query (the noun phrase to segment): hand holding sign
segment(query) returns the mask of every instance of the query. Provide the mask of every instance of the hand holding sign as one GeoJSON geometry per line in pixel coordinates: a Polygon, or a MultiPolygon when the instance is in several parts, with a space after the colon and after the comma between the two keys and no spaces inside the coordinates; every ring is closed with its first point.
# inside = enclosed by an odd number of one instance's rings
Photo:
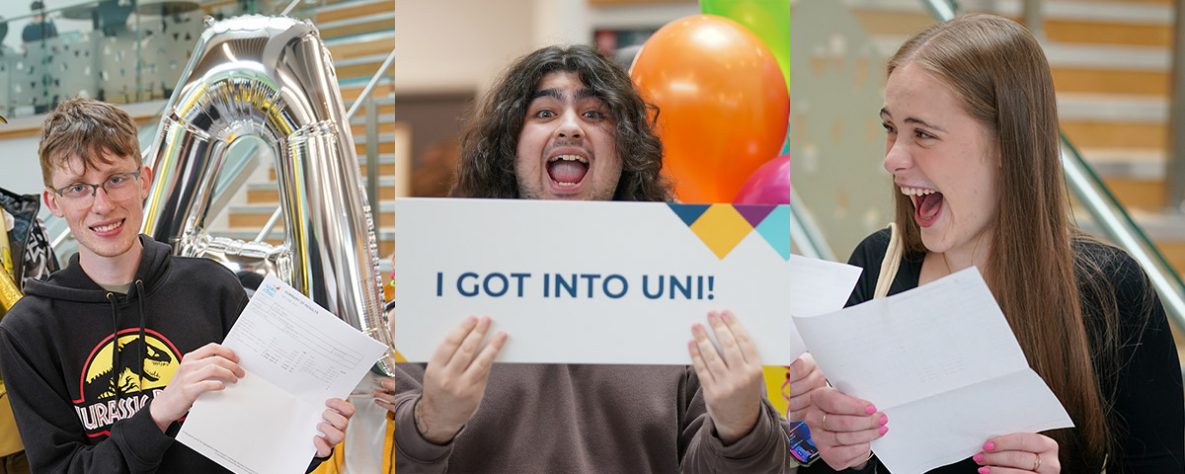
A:
{"type": "Polygon", "coordinates": [[[708,314],[709,323],[721,348],[719,352],[711,343],[703,326],[697,323],[692,328],[694,339],[688,345],[694,368],[701,383],[708,412],[722,441],[727,444],[737,441],[751,431],[757,422],[760,413],[763,375],[761,360],[748,334],[729,310],[719,314],[711,310],[708,314]]]}
{"type": "Polygon", "coordinates": [[[491,324],[490,317],[475,318],[471,316],[451,331],[437,348],[425,371],[423,381],[423,395],[414,408],[417,429],[424,438],[436,444],[444,444],[451,440],[477,411],[484,393],[493,361],[508,337],[505,332],[498,332],[488,344],[482,344],[491,324]]]}

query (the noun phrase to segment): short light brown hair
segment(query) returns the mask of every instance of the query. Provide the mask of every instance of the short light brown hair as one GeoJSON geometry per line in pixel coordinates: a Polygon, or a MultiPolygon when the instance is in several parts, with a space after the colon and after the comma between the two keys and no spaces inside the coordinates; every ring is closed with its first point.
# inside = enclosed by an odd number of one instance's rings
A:
{"type": "Polygon", "coordinates": [[[106,159],[104,152],[115,155],[132,157],[140,169],[143,163],[135,124],[126,112],[110,104],[90,99],[75,97],[62,102],[44,121],[39,148],[39,156],[44,185],[52,187],[52,172],[55,167],[64,166],[73,158],[78,157],[86,168],[95,168],[99,163],[107,164],[111,161],[106,159]]]}

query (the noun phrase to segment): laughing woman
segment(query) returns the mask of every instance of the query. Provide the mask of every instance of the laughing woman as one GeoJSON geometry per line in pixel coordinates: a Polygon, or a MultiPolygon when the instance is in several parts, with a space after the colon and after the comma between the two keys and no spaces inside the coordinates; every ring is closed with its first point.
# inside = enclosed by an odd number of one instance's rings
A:
{"type": "MultiPolygon", "coordinates": [[[[865,270],[848,304],[871,300],[880,281],[894,295],[974,265],[982,271],[1031,365],[1051,387],[1073,419],[1076,428],[1036,433],[1003,434],[985,440],[981,452],[956,464],[935,469],[931,473],[1102,472],[1185,472],[1185,410],[1180,369],[1164,310],[1139,266],[1123,251],[1091,239],[1071,227],[1059,158],[1057,112],[1051,73],[1039,44],[1026,29],[1011,21],[989,15],[970,15],[930,28],[905,43],[889,62],[884,106],[879,113],[887,132],[884,165],[895,181],[899,245],[892,245],[888,229],[864,239],[850,260],[865,270]],[[902,255],[885,255],[899,247],[902,255]]],[[[892,422],[874,408],[875,400],[858,400],[830,387],[813,391],[806,419],[824,460],[803,472],[850,468],[865,472],[887,472],[870,451],[871,440],[892,435],[892,422]]]]}

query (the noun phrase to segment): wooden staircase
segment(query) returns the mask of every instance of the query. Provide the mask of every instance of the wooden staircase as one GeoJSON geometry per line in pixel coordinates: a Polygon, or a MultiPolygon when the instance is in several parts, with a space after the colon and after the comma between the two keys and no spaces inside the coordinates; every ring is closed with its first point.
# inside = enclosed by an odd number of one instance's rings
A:
{"type": "MultiPolygon", "coordinates": [[[[394,47],[394,2],[390,0],[328,0],[310,10],[294,12],[295,16],[306,16],[314,22],[331,53],[345,104],[348,110],[394,47]]],[[[371,93],[378,120],[378,219],[376,231],[384,278],[388,278],[390,257],[394,248],[394,197],[405,189],[406,183],[399,183],[395,174],[410,154],[406,131],[394,119],[394,73],[392,67],[371,93]]],[[[215,232],[219,235],[246,240],[254,239],[277,208],[278,192],[274,167],[268,162],[265,174],[247,184],[244,197],[229,208],[226,228],[215,232]]],[[[366,110],[365,105],[350,120],[360,169],[364,178],[367,173],[367,140],[365,120],[366,110]]],[[[282,220],[267,235],[266,240],[274,244],[280,243],[285,235],[282,220]]]]}

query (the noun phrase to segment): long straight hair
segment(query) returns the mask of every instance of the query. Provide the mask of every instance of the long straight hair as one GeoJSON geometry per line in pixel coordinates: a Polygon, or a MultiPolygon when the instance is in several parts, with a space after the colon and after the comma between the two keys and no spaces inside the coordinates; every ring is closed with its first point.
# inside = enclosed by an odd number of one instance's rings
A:
{"type": "MultiPolygon", "coordinates": [[[[1099,471],[1109,450],[1107,411],[1091,356],[1091,337],[1086,330],[1071,243],[1076,236],[1068,221],[1068,208],[1059,158],[1059,137],[1055,94],[1050,69],[1038,42],[1024,27],[1004,18],[976,13],[931,27],[906,42],[888,62],[888,75],[910,63],[921,67],[951,87],[962,100],[966,111],[992,130],[1000,157],[1000,193],[991,246],[983,274],[1034,370],[1047,382],[1074,420],[1077,429],[1055,431],[1049,435],[1058,442],[1063,469],[1067,472],[1099,471]]],[[[896,191],[896,222],[908,252],[925,252],[910,200],[896,191]]],[[[1083,277],[1088,287],[1101,279],[1083,277]]],[[[1082,272],[1095,273],[1090,267],[1078,268],[1082,272]]],[[[1114,312],[1103,309],[1104,317],[1114,312]]]]}

